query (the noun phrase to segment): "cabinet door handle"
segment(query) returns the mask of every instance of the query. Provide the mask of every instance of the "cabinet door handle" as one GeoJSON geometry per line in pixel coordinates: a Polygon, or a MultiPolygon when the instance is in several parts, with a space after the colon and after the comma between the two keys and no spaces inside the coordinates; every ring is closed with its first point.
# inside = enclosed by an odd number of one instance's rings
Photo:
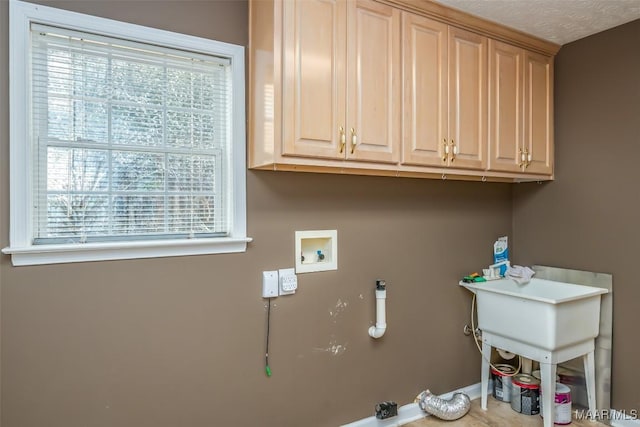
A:
{"type": "Polygon", "coordinates": [[[357,143],[357,136],[355,131],[354,128],[351,128],[351,154],[353,154],[355,150],[357,143]]]}
{"type": "Polygon", "coordinates": [[[448,158],[449,152],[449,146],[445,138],[444,140],[443,138],[443,147],[444,155],[442,159],[443,162],[446,162],[448,158]]]}
{"type": "Polygon", "coordinates": [[[525,147],[523,151],[521,156],[522,160],[522,164],[521,165],[523,168],[523,170],[527,168],[528,167],[530,163],[532,158],[531,153],[527,150],[529,149],[525,147]]]}
{"type": "Polygon", "coordinates": [[[458,153],[458,148],[453,139],[451,141],[452,151],[451,162],[453,162],[455,160],[456,156],[458,153]]]}
{"type": "Polygon", "coordinates": [[[520,162],[518,164],[519,167],[524,167],[525,161],[525,153],[524,153],[522,148],[519,148],[518,150],[520,158],[520,162]]]}
{"type": "Polygon", "coordinates": [[[346,137],[344,129],[345,128],[341,126],[339,127],[340,141],[340,148],[339,153],[343,153],[346,143],[346,137]]]}

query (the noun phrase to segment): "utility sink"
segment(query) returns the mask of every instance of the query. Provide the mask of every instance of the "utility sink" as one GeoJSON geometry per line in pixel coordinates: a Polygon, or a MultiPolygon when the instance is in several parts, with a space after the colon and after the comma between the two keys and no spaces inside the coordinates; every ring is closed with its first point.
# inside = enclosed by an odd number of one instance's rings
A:
{"type": "Polygon", "coordinates": [[[484,282],[470,283],[459,283],[475,294],[477,299],[478,327],[483,331],[549,351],[553,351],[594,338],[599,334],[600,296],[608,292],[606,289],[534,278],[528,283],[521,285],[508,278],[484,282]]]}
{"type": "Polygon", "coordinates": [[[542,396],[544,427],[553,427],[555,419],[554,402],[557,364],[579,357],[583,358],[589,410],[594,414],[596,410],[594,342],[599,333],[600,305],[601,295],[607,293],[607,289],[534,278],[527,284],[519,285],[514,280],[506,278],[492,281],[473,283],[459,282],[477,296],[478,327],[482,330],[481,408],[487,410],[490,359],[493,347],[503,349],[540,363],[542,396]]]}

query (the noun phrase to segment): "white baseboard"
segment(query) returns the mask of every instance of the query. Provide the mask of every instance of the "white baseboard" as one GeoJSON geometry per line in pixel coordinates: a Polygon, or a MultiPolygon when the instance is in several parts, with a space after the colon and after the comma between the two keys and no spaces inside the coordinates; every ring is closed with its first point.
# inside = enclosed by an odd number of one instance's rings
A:
{"type": "MultiPolygon", "coordinates": [[[[424,418],[431,415],[421,410],[416,402],[402,406],[398,410],[398,416],[383,420],[378,419],[374,416],[366,418],[347,424],[342,425],[341,427],[398,427],[408,423],[414,421],[424,418]]],[[[606,417],[609,420],[612,427],[640,427],[640,419],[637,418],[639,414],[634,413],[634,418],[624,411],[618,411],[611,409],[606,417]]],[[[462,392],[468,395],[472,401],[481,397],[481,383],[478,383],[438,396],[444,399],[449,399],[457,392],[462,392]]],[[[492,382],[490,379],[488,389],[490,395],[492,388],[492,382]]]]}
{"type": "MultiPolygon", "coordinates": [[[[340,426],[342,427],[397,427],[405,424],[414,421],[424,418],[429,415],[420,409],[417,403],[411,403],[398,408],[398,416],[382,420],[378,419],[374,416],[340,426]]],[[[449,399],[457,392],[462,392],[468,395],[471,400],[473,400],[481,397],[481,383],[478,383],[438,396],[444,399],[449,399]]],[[[488,385],[491,387],[491,383],[488,385]]]]}

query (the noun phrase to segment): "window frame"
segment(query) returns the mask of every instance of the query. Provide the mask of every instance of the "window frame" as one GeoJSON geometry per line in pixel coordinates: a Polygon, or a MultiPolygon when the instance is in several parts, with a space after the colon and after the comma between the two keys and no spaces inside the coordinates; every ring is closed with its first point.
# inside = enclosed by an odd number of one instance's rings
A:
{"type": "Polygon", "coordinates": [[[16,0],[11,0],[9,29],[10,129],[10,245],[1,251],[11,255],[13,265],[32,265],[92,261],[245,252],[247,243],[251,241],[246,232],[246,160],[244,47],[197,37],[34,4],[16,0]],[[231,210],[231,229],[228,237],[206,237],[187,239],[144,240],[66,244],[33,244],[32,174],[31,113],[29,86],[30,53],[30,30],[31,22],[98,34],[108,37],[120,38],[208,55],[214,55],[228,58],[232,65],[232,111],[230,155],[231,167],[229,183],[232,187],[230,205],[226,208],[231,210]]]}

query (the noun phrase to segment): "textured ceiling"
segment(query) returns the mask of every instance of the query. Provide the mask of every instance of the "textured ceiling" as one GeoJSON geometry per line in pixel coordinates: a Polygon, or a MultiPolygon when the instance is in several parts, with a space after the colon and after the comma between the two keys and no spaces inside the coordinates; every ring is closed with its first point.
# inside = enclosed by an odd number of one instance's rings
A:
{"type": "Polygon", "coordinates": [[[480,17],[484,18],[561,45],[640,18],[640,0],[437,0],[438,2],[480,17]]]}

